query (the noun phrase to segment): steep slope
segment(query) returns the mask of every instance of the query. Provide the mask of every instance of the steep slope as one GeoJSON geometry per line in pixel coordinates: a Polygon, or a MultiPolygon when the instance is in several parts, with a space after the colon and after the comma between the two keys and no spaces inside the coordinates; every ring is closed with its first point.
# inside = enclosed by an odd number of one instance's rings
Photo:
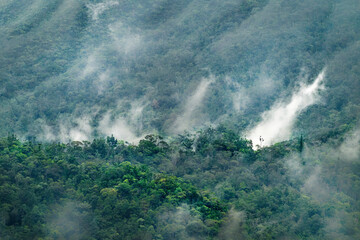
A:
{"type": "Polygon", "coordinates": [[[340,132],[359,121],[360,88],[359,71],[359,38],[360,34],[359,5],[357,0],[335,1],[276,1],[272,0],[240,1],[197,0],[171,1],[75,1],[71,0],[43,1],[1,1],[0,9],[1,33],[0,72],[1,136],[13,131],[24,137],[36,137],[43,140],[89,140],[96,136],[113,134],[130,141],[149,132],[158,132],[170,134],[179,130],[191,130],[205,124],[217,124],[224,121],[239,129],[255,126],[260,119],[261,114],[278,102],[287,101],[301,82],[311,83],[322,69],[326,66],[325,89],[321,94],[322,100],[315,106],[310,106],[298,115],[291,134],[323,135],[330,131],[340,132]],[[204,81],[209,82],[200,99],[191,106],[186,100],[197,94],[204,81]],[[173,124],[182,121],[181,126],[173,124]]]}

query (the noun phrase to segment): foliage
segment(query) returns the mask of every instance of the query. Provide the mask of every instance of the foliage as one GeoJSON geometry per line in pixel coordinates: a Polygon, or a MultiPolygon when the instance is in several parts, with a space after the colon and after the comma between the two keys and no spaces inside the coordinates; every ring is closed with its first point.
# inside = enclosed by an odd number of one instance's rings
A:
{"type": "MultiPolygon", "coordinates": [[[[355,161],[341,161],[327,154],[332,148],[316,148],[318,141],[312,142],[304,138],[281,143],[254,151],[250,142],[224,127],[204,129],[196,134],[180,135],[168,142],[158,135],[149,135],[137,145],[129,145],[112,137],[105,139],[96,139],[91,142],[73,142],[68,144],[50,143],[21,142],[12,134],[0,141],[0,167],[1,173],[0,186],[2,226],[1,238],[20,239],[44,238],[49,239],[75,238],[84,239],[187,239],[192,237],[198,239],[234,239],[241,235],[244,239],[277,239],[281,238],[302,239],[356,239],[360,233],[359,224],[360,208],[359,197],[360,187],[359,164],[355,161]],[[299,153],[301,143],[304,149],[299,153]]],[[[331,147],[337,148],[336,141],[331,147]]]]}
{"type": "MultiPolygon", "coordinates": [[[[42,145],[29,142],[21,143],[14,136],[10,136],[6,139],[1,139],[1,151],[0,160],[1,180],[0,184],[1,234],[1,239],[155,239],[162,239],[165,230],[158,226],[158,222],[162,214],[174,211],[177,206],[187,206],[189,213],[189,219],[198,219],[204,228],[201,237],[212,236],[216,233],[218,227],[226,211],[225,205],[207,194],[199,192],[194,186],[177,177],[150,171],[148,167],[141,165],[136,166],[128,162],[115,162],[99,161],[105,156],[104,147],[109,148],[113,146],[100,139],[93,141],[87,149],[79,147],[76,143],[67,145],[61,144],[48,144],[42,145]],[[213,220],[219,223],[210,226],[204,223],[208,220],[213,220]]],[[[139,144],[139,154],[143,147],[139,144]]]]}
{"type": "Polygon", "coordinates": [[[346,135],[355,129],[360,120],[360,6],[357,0],[310,0],[298,1],[276,0],[184,0],[180,1],[160,0],[82,0],[8,0],[0,2],[0,89],[0,173],[0,239],[239,239],[360,239],[360,173],[358,142],[347,144],[346,135]],[[310,106],[298,116],[293,131],[295,139],[254,150],[244,131],[259,121],[263,113],[275,104],[287,100],[300,84],[310,82],[323,68],[327,69],[319,104],[310,106]],[[179,120],[190,133],[174,134],[179,120]],[[141,139],[136,145],[127,143],[146,133],[153,133],[141,139]],[[218,127],[203,127],[209,123],[218,127]],[[205,81],[207,88],[200,89],[205,81]],[[12,133],[19,134],[21,141],[12,133]]]}
{"type": "MultiPolygon", "coordinates": [[[[333,131],[340,131],[343,124],[355,124],[359,119],[359,38],[360,26],[358,17],[359,7],[356,0],[337,1],[333,0],[305,1],[233,0],[189,1],[118,1],[92,0],[80,1],[40,1],[10,0],[1,4],[0,14],[1,32],[0,42],[5,50],[0,53],[0,127],[0,135],[5,137],[8,131],[25,136],[39,136],[47,140],[46,125],[52,130],[55,137],[61,134],[61,125],[70,128],[77,125],[77,118],[91,117],[91,127],[97,126],[106,111],[125,118],[133,131],[137,134],[154,130],[163,134],[171,132],[172,124],[181,113],[188,98],[202,79],[214,75],[216,80],[209,89],[197,116],[197,126],[205,121],[216,122],[225,119],[235,127],[243,129],[254,121],[277,100],[287,98],[302,81],[308,81],[318,74],[322,68],[327,67],[325,84],[327,89],[322,93],[325,104],[311,107],[301,115],[296,128],[306,134],[318,136],[333,131]],[[138,104],[143,108],[141,120],[134,119],[132,108],[138,104]],[[235,108],[238,103],[242,108],[235,108]]],[[[95,137],[102,132],[93,132],[95,137]]]]}

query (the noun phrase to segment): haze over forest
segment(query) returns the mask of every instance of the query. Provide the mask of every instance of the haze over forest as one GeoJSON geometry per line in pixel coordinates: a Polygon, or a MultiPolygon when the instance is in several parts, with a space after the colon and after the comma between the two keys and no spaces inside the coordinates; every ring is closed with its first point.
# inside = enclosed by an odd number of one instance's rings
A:
{"type": "Polygon", "coordinates": [[[0,239],[360,239],[360,2],[356,0],[181,0],[177,1],[163,0],[0,0],[0,166],[0,239]]]}

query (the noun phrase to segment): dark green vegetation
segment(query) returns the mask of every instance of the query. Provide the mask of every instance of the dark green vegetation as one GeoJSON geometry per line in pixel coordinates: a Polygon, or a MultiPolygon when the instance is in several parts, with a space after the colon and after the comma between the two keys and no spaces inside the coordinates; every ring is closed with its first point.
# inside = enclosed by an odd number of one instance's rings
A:
{"type": "Polygon", "coordinates": [[[333,150],[340,149],[340,144],[335,141],[323,149],[314,142],[302,147],[302,141],[289,141],[255,151],[251,147],[251,142],[241,138],[233,132],[221,127],[217,129],[208,129],[193,135],[181,135],[168,143],[158,136],[149,135],[137,145],[129,145],[112,137],[86,142],[73,142],[69,144],[22,142],[11,136],[0,140],[0,178],[1,239],[190,239],[297,239],[358,239],[360,235],[360,165],[359,161],[351,161],[344,155],[334,155],[333,150]]]}
{"type": "Polygon", "coordinates": [[[358,0],[99,0],[0,0],[0,239],[250,239],[360,239],[360,6],[358,0]],[[276,117],[295,119],[285,127],[290,140],[254,150],[250,141],[245,139],[250,129],[260,121],[263,113],[280,103],[287,103],[299,85],[311,83],[322,69],[326,69],[323,89],[316,100],[310,99],[318,94],[300,97],[300,106],[310,105],[303,111],[289,111],[285,106],[276,117]],[[136,145],[127,143],[139,137],[143,139],[136,145]]]}
{"type": "MultiPolygon", "coordinates": [[[[195,187],[179,178],[158,173],[154,173],[143,165],[135,166],[128,162],[115,161],[125,150],[123,145],[106,144],[104,140],[96,140],[90,144],[74,143],[69,145],[59,144],[48,144],[20,143],[15,137],[9,137],[1,140],[1,175],[0,190],[1,228],[0,239],[36,239],[40,238],[51,239],[176,239],[185,234],[195,237],[212,236],[216,234],[227,209],[226,205],[204,193],[197,191],[195,187]]],[[[136,153],[141,154],[140,149],[136,153]]]]}

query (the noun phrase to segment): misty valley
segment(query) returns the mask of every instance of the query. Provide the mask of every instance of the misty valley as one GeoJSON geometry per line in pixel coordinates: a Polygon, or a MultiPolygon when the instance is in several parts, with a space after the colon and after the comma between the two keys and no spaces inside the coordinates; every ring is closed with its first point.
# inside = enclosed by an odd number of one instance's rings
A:
{"type": "Polygon", "coordinates": [[[345,240],[360,239],[360,5],[358,0],[181,0],[177,1],[163,0],[0,0],[0,149],[0,239],[77,240],[114,239],[212,239],[216,240],[239,239],[324,239],[345,240]]]}

